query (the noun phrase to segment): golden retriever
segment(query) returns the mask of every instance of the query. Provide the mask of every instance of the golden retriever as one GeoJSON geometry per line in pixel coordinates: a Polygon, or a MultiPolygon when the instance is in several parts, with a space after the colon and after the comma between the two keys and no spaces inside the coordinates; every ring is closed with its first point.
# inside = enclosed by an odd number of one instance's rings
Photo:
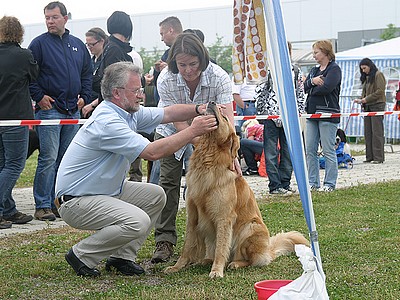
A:
{"type": "Polygon", "coordinates": [[[229,261],[228,268],[234,269],[247,266],[265,266],[281,255],[285,255],[293,251],[295,244],[309,244],[305,237],[298,232],[294,231],[283,233],[270,237],[268,229],[264,223],[253,192],[244,178],[232,170],[232,162],[236,158],[239,145],[239,140],[233,128],[227,118],[222,115],[215,103],[209,103],[206,113],[215,115],[219,124],[216,130],[200,137],[190,160],[190,170],[186,176],[187,186],[186,208],[187,213],[186,236],[182,253],[176,264],[165,269],[165,273],[175,272],[190,264],[212,264],[210,278],[223,277],[224,268],[229,261]]]}

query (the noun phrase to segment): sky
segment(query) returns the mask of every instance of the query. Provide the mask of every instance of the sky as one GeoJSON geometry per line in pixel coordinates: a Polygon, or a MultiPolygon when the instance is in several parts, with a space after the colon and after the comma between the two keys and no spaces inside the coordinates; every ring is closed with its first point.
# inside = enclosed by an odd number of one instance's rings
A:
{"type": "MultiPolygon", "coordinates": [[[[218,6],[233,5],[233,0],[150,0],[146,1],[130,0],[131,1],[123,0],[61,0],[65,5],[67,9],[72,15],[72,19],[86,19],[102,17],[108,17],[113,12],[117,10],[124,11],[130,15],[153,12],[168,11],[218,6]]],[[[22,24],[28,24],[44,22],[43,9],[51,0],[2,0],[0,7],[0,17],[5,15],[17,17],[22,24]]]]}

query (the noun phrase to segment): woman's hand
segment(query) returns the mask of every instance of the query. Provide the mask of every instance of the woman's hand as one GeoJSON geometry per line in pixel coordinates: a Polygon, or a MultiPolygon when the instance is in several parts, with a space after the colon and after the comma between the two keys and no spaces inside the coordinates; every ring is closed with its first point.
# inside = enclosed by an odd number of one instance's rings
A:
{"type": "Polygon", "coordinates": [[[231,170],[232,171],[236,172],[238,176],[242,176],[242,172],[240,163],[238,159],[239,158],[235,158],[233,161],[232,165],[231,170]]]}
{"type": "Polygon", "coordinates": [[[355,99],[354,102],[358,104],[362,104],[366,103],[365,98],[361,98],[363,99],[355,99]]]}

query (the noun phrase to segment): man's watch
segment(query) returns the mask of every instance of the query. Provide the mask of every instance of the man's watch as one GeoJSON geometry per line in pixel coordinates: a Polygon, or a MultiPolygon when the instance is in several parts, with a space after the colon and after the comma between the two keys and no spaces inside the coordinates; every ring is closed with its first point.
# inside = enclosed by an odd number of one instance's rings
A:
{"type": "Polygon", "coordinates": [[[200,104],[196,104],[195,108],[195,112],[199,115],[201,114],[199,110],[200,104]]]}

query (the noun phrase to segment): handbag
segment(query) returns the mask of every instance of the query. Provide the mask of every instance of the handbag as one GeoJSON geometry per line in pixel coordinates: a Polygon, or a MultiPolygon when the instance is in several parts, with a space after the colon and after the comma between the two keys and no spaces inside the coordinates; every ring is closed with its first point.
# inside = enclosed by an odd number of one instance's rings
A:
{"type": "Polygon", "coordinates": [[[399,89],[397,90],[396,91],[395,99],[398,101],[400,101],[400,81],[399,83],[399,89]]]}

